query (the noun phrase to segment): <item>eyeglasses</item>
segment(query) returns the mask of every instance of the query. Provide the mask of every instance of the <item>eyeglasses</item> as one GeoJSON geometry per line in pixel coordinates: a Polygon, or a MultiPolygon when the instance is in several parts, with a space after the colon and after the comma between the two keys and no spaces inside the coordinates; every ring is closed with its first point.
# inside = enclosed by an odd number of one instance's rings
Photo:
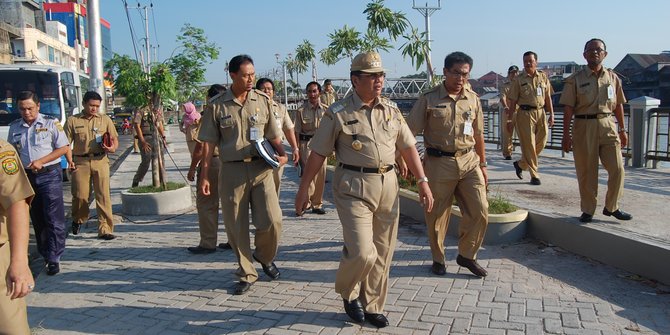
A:
{"type": "Polygon", "coordinates": [[[601,53],[605,52],[607,50],[605,50],[601,48],[598,48],[594,49],[587,49],[584,51],[589,53],[592,52],[600,54],[601,53]]]}
{"type": "Polygon", "coordinates": [[[467,79],[469,76],[469,72],[463,73],[464,72],[460,72],[448,71],[448,73],[451,77],[459,79],[460,78],[467,79]]]}
{"type": "Polygon", "coordinates": [[[368,78],[372,79],[373,80],[384,79],[386,74],[382,72],[383,73],[365,73],[359,74],[359,77],[368,78]]]}

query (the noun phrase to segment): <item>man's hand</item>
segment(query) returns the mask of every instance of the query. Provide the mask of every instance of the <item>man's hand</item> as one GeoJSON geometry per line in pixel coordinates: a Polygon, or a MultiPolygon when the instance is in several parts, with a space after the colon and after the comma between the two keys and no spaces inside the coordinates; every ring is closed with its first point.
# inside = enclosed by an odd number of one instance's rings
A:
{"type": "Polygon", "coordinates": [[[296,192],[295,204],[296,216],[302,216],[309,205],[308,190],[306,187],[300,187],[297,193],[296,192]]]}
{"type": "Polygon", "coordinates": [[[565,133],[564,133],[562,137],[562,150],[567,153],[571,151],[572,147],[572,139],[570,135],[565,133]]]}
{"type": "Polygon", "coordinates": [[[68,169],[72,172],[76,171],[77,170],[76,163],[75,165],[74,161],[68,161],[68,169]]]}
{"type": "Polygon", "coordinates": [[[11,300],[24,297],[31,292],[35,284],[31,271],[27,261],[15,262],[11,262],[8,269],[6,277],[6,284],[7,290],[6,295],[10,297],[11,300]]]}
{"type": "Polygon", "coordinates": [[[427,182],[422,182],[418,184],[419,192],[419,197],[422,207],[429,213],[432,211],[434,200],[432,193],[429,187],[427,182]]]}
{"type": "Polygon", "coordinates": [[[205,195],[206,196],[210,195],[210,184],[208,178],[204,177],[201,179],[200,188],[201,194],[205,195]]]}
{"type": "Polygon", "coordinates": [[[298,165],[300,159],[300,155],[298,147],[294,148],[293,147],[292,156],[293,165],[296,166],[298,165]]]}
{"type": "Polygon", "coordinates": [[[552,112],[549,117],[548,123],[548,127],[550,128],[553,127],[554,123],[554,115],[552,112]]]}
{"type": "Polygon", "coordinates": [[[34,172],[36,172],[42,169],[43,167],[43,163],[42,163],[38,160],[28,163],[30,164],[25,168],[30,169],[34,172]]]}
{"type": "Polygon", "coordinates": [[[487,187],[488,190],[488,176],[487,167],[485,166],[480,166],[480,169],[484,178],[485,182],[485,186],[487,187]]]}
{"type": "Polygon", "coordinates": [[[187,174],[187,180],[191,181],[191,182],[195,181],[195,169],[191,168],[189,168],[189,170],[187,174]]]}
{"type": "Polygon", "coordinates": [[[107,146],[103,143],[101,143],[101,145],[103,149],[106,153],[114,153],[115,151],[113,145],[111,146],[107,146]]]}
{"type": "Polygon", "coordinates": [[[620,133],[619,131],[619,136],[621,143],[621,148],[623,148],[627,146],[628,142],[628,136],[626,132],[625,131],[621,131],[620,133]]]}
{"type": "Polygon", "coordinates": [[[152,152],[151,151],[152,148],[150,142],[149,144],[146,140],[141,142],[141,150],[142,150],[146,153],[152,152]]]}
{"type": "Polygon", "coordinates": [[[274,155],[278,162],[280,167],[284,165],[288,162],[288,156],[286,155],[280,156],[278,155],[274,155]]]}
{"type": "Polygon", "coordinates": [[[401,156],[397,156],[396,159],[396,163],[398,167],[398,171],[401,177],[406,178],[409,176],[409,170],[405,161],[401,156]]]}

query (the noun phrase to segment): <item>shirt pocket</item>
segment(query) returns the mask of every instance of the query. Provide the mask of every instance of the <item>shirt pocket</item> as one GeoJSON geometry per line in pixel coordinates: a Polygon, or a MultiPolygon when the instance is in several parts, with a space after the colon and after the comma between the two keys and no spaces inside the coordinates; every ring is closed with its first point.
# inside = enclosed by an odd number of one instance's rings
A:
{"type": "Polygon", "coordinates": [[[75,138],[79,140],[84,142],[87,140],[87,136],[89,131],[86,127],[82,127],[80,128],[75,128],[75,138]]]}
{"type": "Polygon", "coordinates": [[[229,129],[235,126],[235,121],[232,116],[233,115],[222,115],[219,120],[220,128],[225,129],[229,129]]]}

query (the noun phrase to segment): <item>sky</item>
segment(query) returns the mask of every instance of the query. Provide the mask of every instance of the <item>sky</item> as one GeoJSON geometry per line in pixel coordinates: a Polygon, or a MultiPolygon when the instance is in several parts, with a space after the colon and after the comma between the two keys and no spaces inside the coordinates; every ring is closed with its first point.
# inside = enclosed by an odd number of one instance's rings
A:
{"type": "MultiPolygon", "coordinates": [[[[573,61],[584,65],[582,54],[584,43],[591,38],[601,38],[606,42],[608,54],[603,65],[613,68],[628,53],[658,54],[670,48],[669,26],[670,0],[627,1],[623,0],[564,0],[560,1],[532,0],[469,0],[465,1],[441,1],[441,8],[431,16],[432,60],[437,73],[441,73],[444,57],[450,52],[461,51],[470,55],[474,60],[471,78],[477,78],[491,71],[504,73],[512,63],[521,67],[522,54],[529,49],[537,53],[539,62],[573,61]]],[[[225,63],[234,56],[243,53],[251,55],[254,60],[257,75],[271,73],[281,74],[275,56],[278,52],[283,59],[305,40],[309,40],[318,51],[328,46],[329,34],[345,25],[352,26],[362,33],[366,31],[367,21],[363,11],[369,1],[339,0],[261,0],[249,1],[203,0],[178,1],[168,0],[129,1],[129,6],[149,6],[153,1],[153,11],[149,12],[149,38],[152,45],[158,45],[158,59],[162,61],[169,57],[178,45],[176,39],[185,23],[203,29],[208,39],[220,48],[220,57],[207,67],[206,84],[226,83],[225,63]]],[[[116,53],[134,56],[131,36],[123,0],[101,0],[100,16],[111,23],[112,49],[116,53]]],[[[389,79],[425,71],[425,64],[419,71],[397,50],[403,42],[401,38],[394,44],[396,48],[380,54],[389,79]]],[[[384,4],[392,10],[404,12],[412,25],[424,32],[425,18],[414,8],[411,0],[386,0],[384,4]]],[[[318,78],[348,78],[350,60],[344,59],[331,67],[317,61],[318,78]]],[[[138,38],[144,38],[144,23],[138,9],[129,9],[131,22],[138,38]]],[[[421,0],[418,6],[437,6],[437,0],[421,0]]],[[[311,71],[300,76],[301,83],[310,78],[311,71]]]]}

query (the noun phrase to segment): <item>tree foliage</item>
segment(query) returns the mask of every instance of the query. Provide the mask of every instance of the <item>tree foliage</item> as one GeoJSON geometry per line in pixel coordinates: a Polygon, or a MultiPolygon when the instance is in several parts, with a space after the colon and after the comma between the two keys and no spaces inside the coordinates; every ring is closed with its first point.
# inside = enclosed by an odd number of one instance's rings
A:
{"type": "Polygon", "coordinates": [[[199,87],[205,80],[205,66],[209,64],[214,60],[218,59],[219,53],[219,47],[213,42],[209,42],[205,34],[203,29],[195,27],[187,23],[181,28],[181,33],[176,39],[179,44],[178,48],[181,52],[171,57],[167,62],[170,70],[179,84],[178,93],[178,101],[189,101],[194,99],[199,93],[199,87]]]}

